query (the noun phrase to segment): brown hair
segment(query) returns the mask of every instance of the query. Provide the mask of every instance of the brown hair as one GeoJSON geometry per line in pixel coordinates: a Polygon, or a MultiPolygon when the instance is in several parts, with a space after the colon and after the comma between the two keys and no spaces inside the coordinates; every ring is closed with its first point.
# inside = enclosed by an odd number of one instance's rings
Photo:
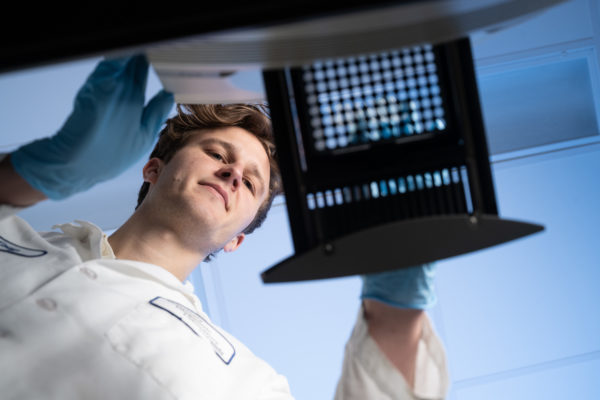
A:
{"type": "MultiPolygon", "coordinates": [[[[277,164],[271,124],[267,106],[260,104],[255,105],[243,104],[208,104],[186,105],[177,104],[177,115],[167,120],[166,125],[160,133],[158,142],[150,155],[150,159],[156,157],[168,163],[179,149],[183,148],[198,129],[213,129],[234,126],[242,128],[253,134],[263,146],[268,156],[270,165],[270,178],[267,198],[259,208],[256,215],[250,224],[244,229],[243,233],[250,234],[263,223],[270,208],[274,197],[282,191],[280,172],[277,164]]],[[[150,183],[144,182],[139,191],[136,209],[141,205],[149,189],[150,183]]]]}

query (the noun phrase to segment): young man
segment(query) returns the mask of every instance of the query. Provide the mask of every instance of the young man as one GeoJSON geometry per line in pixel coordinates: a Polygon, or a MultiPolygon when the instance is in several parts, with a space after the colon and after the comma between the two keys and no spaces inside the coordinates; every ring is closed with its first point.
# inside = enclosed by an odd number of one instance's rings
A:
{"type": "MultiPolygon", "coordinates": [[[[200,262],[220,250],[234,251],[262,221],[280,186],[269,121],[260,108],[248,105],[178,107],[178,115],[169,119],[143,171],[144,182],[134,214],[109,238],[93,223],[59,224],[60,231],[37,233],[15,213],[46,198],[60,199],[114,177],[147,152],[155,140],[155,135],[172,107],[172,96],[162,91],[144,107],[144,91],[149,64],[140,56],[101,62],[77,95],[73,113],[56,135],[23,146],[0,162],[0,261],[0,388],[5,398],[129,398],[292,399],[286,380],[236,339],[211,323],[185,279],[200,262]]],[[[342,374],[335,394],[337,399],[377,399],[444,398],[448,383],[443,349],[423,311],[435,302],[432,284],[433,265],[424,266],[363,277],[363,305],[346,348],[342,374]]]]}

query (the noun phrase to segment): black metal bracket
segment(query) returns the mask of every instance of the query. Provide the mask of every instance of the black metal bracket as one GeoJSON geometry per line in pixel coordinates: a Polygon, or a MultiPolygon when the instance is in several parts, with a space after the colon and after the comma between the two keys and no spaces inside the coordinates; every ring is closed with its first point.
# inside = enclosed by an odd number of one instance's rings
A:
{"type": "Polygon", "coordinates": [[[541,225],[501,218],[495,215],[484,215],[469,215],[439,216],[399,221],[374,227],[330,241],[302,254],[297,254],[278,263],[262,273],[261,277],[264,283],[274,283],[311,280],[359,275],[409,267],[464,254],[514,240],[544,230],[541,225]]]}

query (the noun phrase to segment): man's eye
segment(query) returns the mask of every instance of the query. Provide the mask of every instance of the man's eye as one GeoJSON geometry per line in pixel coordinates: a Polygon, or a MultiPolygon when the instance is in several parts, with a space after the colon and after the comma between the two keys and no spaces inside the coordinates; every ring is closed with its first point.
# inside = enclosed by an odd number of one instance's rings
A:
{"type": "Polygon", "coordinates": [[[247,179],[244,179],[244,183],[252,192],[253,190],[253,186],[251,182],[247,179]]]}
{"type": "Polygon", "coordinates": [[[224,160],[224,158],[221,154],[214,152],[210,152],[210,155],[217,160],[222,161],[224,160]]]}

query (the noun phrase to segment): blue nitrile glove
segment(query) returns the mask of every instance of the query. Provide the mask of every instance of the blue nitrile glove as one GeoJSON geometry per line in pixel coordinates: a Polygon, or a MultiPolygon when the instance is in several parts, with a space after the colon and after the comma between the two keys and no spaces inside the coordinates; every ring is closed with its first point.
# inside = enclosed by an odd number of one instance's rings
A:
{"type": "Polygon", "coordinates": [[[161,127],[174,104],[173,94],[160,90],[144,108],[149,64],[144,55],[137,55],[132,57],[104,60],[98,64],[76,96],[72,112],[62,127],[54,136],[34,141],[19,148],[11,154],[11,161],[15,170],[33,187],[52,199],[62,199],[87,189],[98,183],[115,177],[124,171],[152,149],[161,127]]]}
{"type": "Polygon", "coordinates": [[[373,299],[398,308],[425,309],[433,307],[437,300],[434,288],[435,263],[427,263],[423,265],[371,274],[362,275],[362,284],[361,299],[373,299]]]}

